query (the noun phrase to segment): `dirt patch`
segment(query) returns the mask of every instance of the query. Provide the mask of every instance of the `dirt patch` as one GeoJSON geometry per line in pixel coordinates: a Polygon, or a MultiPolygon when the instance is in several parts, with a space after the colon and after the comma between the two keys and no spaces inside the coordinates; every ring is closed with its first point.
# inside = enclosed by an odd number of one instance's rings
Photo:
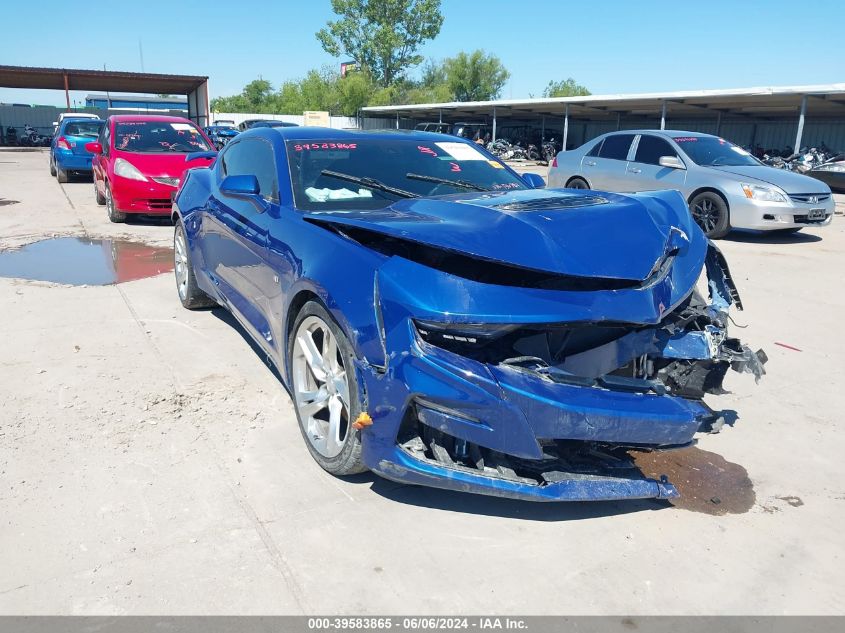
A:
{"type": "Polygon", "coordinates": [[[685,449],[665,452],[633,453],[634,461],[645,475],[655,478],[666,475],[679,491],[681,497],[670,500],[671,505],[683,509],[713,515],[738,514],[747,512],[755,505],[756,495],[752,483],[745,468],[737,464],[726,461],[722,456],[695,447],[685,449]]]}

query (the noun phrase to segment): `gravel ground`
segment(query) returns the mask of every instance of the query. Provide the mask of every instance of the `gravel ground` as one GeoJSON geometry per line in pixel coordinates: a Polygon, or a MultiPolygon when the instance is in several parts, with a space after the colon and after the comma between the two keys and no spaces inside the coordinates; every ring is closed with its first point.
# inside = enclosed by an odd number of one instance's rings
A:
{"type": "MultiPolygon", "coordinates": [[[[669,473],[685,497],[675,504],[652,502],[536,505],[398,485],[369,475],[337,480],[318,469],[304,446],[285,389],[223,311],[186,312],[178,304],[172,277],[147,266],[142,279],[106,286],[74,286],[0,278],[0,614],[300,614],[304,613],[843,614],[845,575],[841,526],[845,521],[841,421],[845,407],[842,273],[845,221],[838,217],[832,226],[787,237],[735,234],[722,242],[747,308],[734,316],[745,340],[768,351],[768,375],[757,387],[749,376],[731,375],[718,407],[738,410],[739,420],[720,434],[702,437],[699,447],[640,464],[646,470],[669,473]]],[[[105,238],[167,248],[173,232],[165,223],[109,224],[86,179],[60,186],[49,176],[46,152],[0,151],[0,249],[16,248],[54,235],[105,238]]],[[[138,259],[130,246],[112,247],[119,277],[138,259]]],[[[57,255],[55,268],[74,268],[76,261],[57,255]]]]}

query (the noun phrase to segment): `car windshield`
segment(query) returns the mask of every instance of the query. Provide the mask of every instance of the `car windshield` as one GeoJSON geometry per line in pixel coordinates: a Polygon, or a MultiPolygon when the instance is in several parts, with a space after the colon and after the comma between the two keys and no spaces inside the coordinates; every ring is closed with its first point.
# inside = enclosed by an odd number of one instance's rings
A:
{"type": "Polygon", "coordinates": [[[75,121],[67,123],[64,132],[67,136],[72,136],[90,138],[97,138],[104,123],[100,121],[75,121]]]}
{"type": "Polygon", "coordinates": [[[523,181],[472,144],[459,141],[425,141],[397,138],[366,138],[351,142],[339,140],[309,141],[286,141],[294,198],[296,207],[303,210],[376,209],[382,208],[403,197],[433,196],[480,191],[502,191],[528,188],[523,181]]]}
{"type": "Polygon", "coordinates": [[[185,153],[200,151],[206,151],[211,149],[197,127],[189,122],[131,121],[116,122],[114,136],[115,149],[122,151],[145,153],[162,153],[166,152],[185,153]]]}
{"type": "Polygon", "coordinates": [[[709,136],[691,136],[687,137],[674,137],[673,139],[689,157],[697,164],[703,166],[757,166],[761,164],[747,151],[742,148],[720,138],[709,136]]]}

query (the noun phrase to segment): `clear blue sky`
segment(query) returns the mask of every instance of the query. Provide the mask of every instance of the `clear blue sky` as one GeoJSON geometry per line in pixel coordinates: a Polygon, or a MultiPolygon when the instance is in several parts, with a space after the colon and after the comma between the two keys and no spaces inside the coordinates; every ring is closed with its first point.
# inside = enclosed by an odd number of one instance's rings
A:
{"type": "MultiPolygon", "coordinates": [[[[443,0],[444,26],[439,36],[420,51],[427,57],[440,58],[480,47],[499,56],[513,76],[500,95],[504,98],[538,97],[549,80],[573,77],[596,94],[845,82],[844,36],[845,0],[752,0],[638,1],[596,0],[581,2],[558,0],[443,0]]],[[[4,27],[0,42],[0,64],[87,68],[140,71],[139,39],[142,44],[146,72],[208,75],[211,97],[238,93],[244,84],[259,76],[275,84],[303,75],[309,68],[341,62],[324,53],[313,34],[332,16],[329,0],[283,1],[240,0],[219,5],[191,0],[120,2],[80,7],[81,19],[75,20],[67,0],[42,0],[37,6],[11,0],[4,9],[4,27]],[[86,39],[80,25],[93,26],[86,39]]],[[[63,92],[0,89],[0,101],[64,105],[63,92]]]]}

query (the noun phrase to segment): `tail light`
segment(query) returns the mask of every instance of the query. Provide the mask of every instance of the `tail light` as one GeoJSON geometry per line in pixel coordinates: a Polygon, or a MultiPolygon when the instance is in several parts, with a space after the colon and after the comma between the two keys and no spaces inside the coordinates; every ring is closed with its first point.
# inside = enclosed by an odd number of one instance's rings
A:
{"type": "Polygon", "coordinates": [[[553,168],[557,168],[558,164],[557,161],[557,157],[555,156],[551,164],[552,169],[553,168]]]}
{"type": "Polygon", "coordinates": [[[57,143],[57,147],[61,149],[67,150],[71,150],[71,145],[67,140],[65,137],[62,136],[58,138],[57,143]]]}

